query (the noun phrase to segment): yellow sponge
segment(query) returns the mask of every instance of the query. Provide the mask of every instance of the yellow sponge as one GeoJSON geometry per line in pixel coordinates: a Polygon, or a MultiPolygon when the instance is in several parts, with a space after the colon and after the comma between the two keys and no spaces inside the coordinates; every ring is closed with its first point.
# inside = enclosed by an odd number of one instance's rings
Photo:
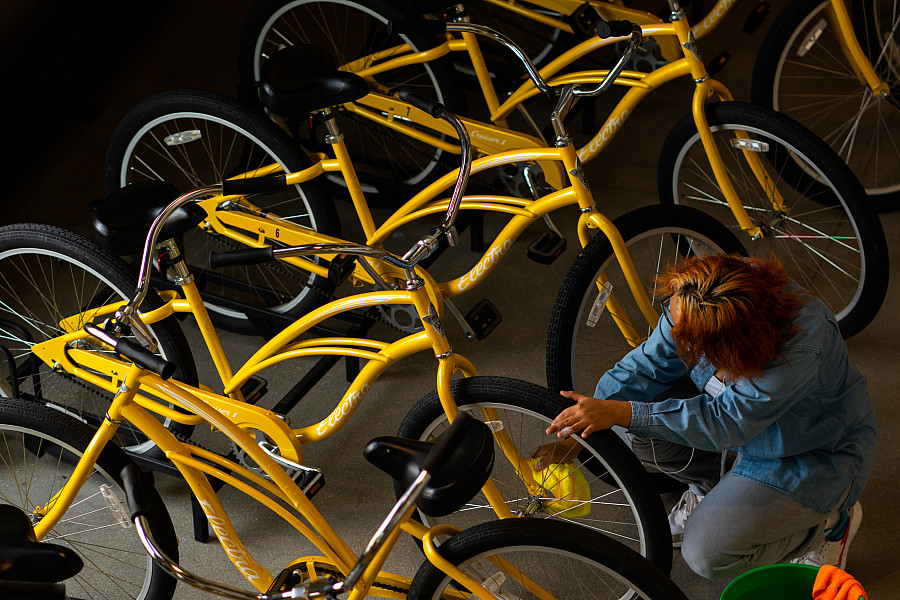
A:
{"type": "MultiPolygon", "coordinates": [[[[583,517],[590,513],[590,489],[583,474],[574,462],[560,464],[552,463],[540,471],[534,472],[535,480],[556,499],[545,501],[544,508],[549,514],[570,517],[583,517]]],[[[532,458],[528,461],[533,470],[536,459],[532,458]]]]}

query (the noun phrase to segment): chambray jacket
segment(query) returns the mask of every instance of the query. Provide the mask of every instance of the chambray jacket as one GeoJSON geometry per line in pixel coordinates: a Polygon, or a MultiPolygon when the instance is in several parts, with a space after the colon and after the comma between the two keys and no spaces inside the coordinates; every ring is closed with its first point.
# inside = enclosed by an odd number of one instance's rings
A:
{"type": "MultiPolygon", "coordinates": [[[[726,389],[714,398],[702,391],[716,369],[705,359],[690,371],[677,355],[668,322],[663,317],[650,337],[600,378],[594,397],[631,401],[632,419],[629,431],[638,436],[665,440],[704,450],[734,449],[741,454],[733,473],[780,491],[810,507],[825,512],[847,508],[859,499],[871,468],[877,437],[877,422],[863,376],[851,362],[833,314],[821,301],[810,296],[793,320],[799,331],[783,345],[780,353],[763,368],[762,376],[726,384],[726,389]],[[650,402],[687,374],[699,390],[695,397],[650,402]],[[838,505],[849,486],[849,495],[838,505]]],[[[787,290],[801,289],[792,283],[787,290]]]]}

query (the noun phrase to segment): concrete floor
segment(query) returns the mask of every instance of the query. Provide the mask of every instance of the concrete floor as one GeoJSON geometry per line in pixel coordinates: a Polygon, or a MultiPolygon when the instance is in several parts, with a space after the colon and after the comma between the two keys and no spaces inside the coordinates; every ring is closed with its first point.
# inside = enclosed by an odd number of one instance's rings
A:
{"type": "MultiPolygon", "coordinates": [[[[2,207],[2,222],[37,221],[65,226],[90,236],[87,202],[104,194],[102,173],[106,144],[115,125],[132,105],[153,93],[175,88],[202,88],[235,95],[237,38],[251,3],[238,0],[163,2],[135,1],[128,15],[111,0],[80,12],[49,0],[38,4],[56,17],[38,22],[32,14],[19,15],[22,28],[7,25],[0,31],[4,60],[6,117],[2,207]]],[[[309,448],[308,462],[324,469],[328,483],[316,499],[317,506],[360,551],[393,499],[388,481],[374,472],[360,457],[364,441],[376,435],[394,433],[407,407],[433,386],[433,363],[426,357],[416,357],[388,371],[340,436],[309,448]]],[[[849,557],[848,570],[863,583],[871,598],[890,598],[900,585],[893,535],[897,532],[896,492],[898,452],[892,403],[899,384],[895,341],[900,331],[891,309],[900,299],[899,279],[894,275],[883,310],[867,329],[848,341],[853,359],[869,380],[869,388],[880,422],[880,443],[872,475],[862,499],[866,515],[849,557]]],[[[543,383],[545,323],[527,315],[548,315],[558,285],[575,253],[571,249],[554,265],[542,266],[527,260],[522,243],[482,288],[481,296],[461,299],[462,310],[486,296],[500,308],[504,323],[482,343],[465,340],[455,326],[449,329],[458,351],[470,357],[484,374],[506,375],[543,383]]],[[[602,190],[605,209],[612,217],[632,207],[655,202],[655,178],[640,175],[654,172],[659,145],[670,124],[688,110],[689,86],[674,85],[650,98],[624,129],[607,153],[588,167],[594,190],[602,190]],[[643,181],[638,188],[625,182],[643,181]]],[[[733,19],[700,45],[707,60],[726,49],[734,58],[717,77],[730,86],[737,99],[747,99],[753,53],[780,6],[778,2],[764,26],[751,37],[739,31],[751,3],[737,6],[733,19]]],[[[240,585],[241,581],[216,544],[193,542],[185,485],[172,477],[158,476],[157,483],[168,502],[181,538],[185,563],[209,577],[240,585]]],[[[257,512],[236,500],[234,518],[251,549],[261,545],[267,557],[294,556],[295,536],[272,530],[257,512]]],[[[327,411],[345,386],[340,368],[333,371],[316,390],[315,398],[293,410],[292,419],[304,422],[327,411]]],[[[677,555],[673,578],[692,600],[717,599],[726,582],[709,582],[692,573],[677,555]]],[[[900,211],[881,212],[893,265],[900,265],[900,211]]],[[[225,342],[236,361],[247,355],[258,340],[228,335],[225,342]]],[[[279,386],[288,386],[303,371],[299,368],[278,380],[270,379],[272,405],[277,401],[279,386]]],[[[396,560],[411,569],[419,560],[410,542],[396,560]]],[[[209,596],[181,587],[175,597],[182,599],[209,596]]],[[[570,215],[560,222],[564,229],[573,222],[570,215]]],[[[235,495],[224,492],[226,505],[235,495]]]]}

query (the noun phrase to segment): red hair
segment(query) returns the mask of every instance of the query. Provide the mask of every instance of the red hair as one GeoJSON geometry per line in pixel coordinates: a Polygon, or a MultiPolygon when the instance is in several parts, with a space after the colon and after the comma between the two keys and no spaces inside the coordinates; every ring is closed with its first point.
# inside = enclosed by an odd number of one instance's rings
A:
{"type": "Polygon", "coordinates": [[[731,381],[760,375],[765,364],[774,358],[783,343],[797,331],[791,320],[804,301],[799,295],[804,292],[787,293],[783,290],[790,277],[778,259],[764,260],[722,254],[701,258],[691,258],[671,267],[657,278],[660,295],[678,296],[680,303],[680,320],[671,330],[679,356],[689,365],[696,365],[702,356],[718,369],[725,371],[725,378],[731,381]]]}

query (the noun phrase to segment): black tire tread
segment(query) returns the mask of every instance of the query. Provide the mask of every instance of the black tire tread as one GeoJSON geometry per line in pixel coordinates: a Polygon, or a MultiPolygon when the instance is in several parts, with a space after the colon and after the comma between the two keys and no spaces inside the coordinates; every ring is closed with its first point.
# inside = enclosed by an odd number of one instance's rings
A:
{"type": "MultiPolygon", "coordinates": [[[[641,555],[607,536],[564,522],[505,520],[483,523],[465,530],[441,545],[441,555],[456,566],[474,556],[499,548],[519,546],[554,548],[587,557],[620,575],[643,593],[641,597],[647,600],[686,600],[686,596],[679,589],[663,572],[641,555]]],[[[426,560],[413,578],[409,594],[410,598],[432,599],[445,575],[426,560]]]]}
{"type": "MultiPolygon", "coordinates": [[[[552,311],[548,329],[547,356],[547,368],[548,386],[551,390],[573,390],[573,379],[570,371],[573,334],[581,301],[588,288],[594,285],[594,275],[613,254],[612,246],[605,236],[597,234],[577,256],[564,279],[552,311]]],[[[668,227],[700,233],[711,240],[725,252],[747,254],[739,241],[724,225],[709,215],[691,207],[674,205],[651,205],[633,210],[615,219],[614,224],[622,236],[627,246],[630,240],[645,231],[668,227]]]]}
{"type": "MultiPolygon", "coordinates": [[[[81,449],[87,448],[95,432],[87,425],[61,412],[37,403],[17,399],[0,398],[0,420],[5,424],[26,428],[54,437],[74,448],[81,449]]],[[[151,486],[147,488],[145,503],[155,540],[170,557],[177,561],[179,556],[177,538],[173,524],[164,503],[155,488],[151,486]]],[[[102,450],[96,465],[121,485],[121,469],[133,462],[123,451],[109,444],[102,450]]],[[[146,600],[169,600],[174,594],[177,581],[155,565],[146,600]]],[[[126,531],[121,535],[134,535],[133,531],[126,531]]]]}
{"type": "MultiPolygon", "coordinates": [[[[627,489],[646,527],[647,558],[667,573],[671,569],[672,559],[671,537],[667,525],[663,505],[655,489],[635,456],[613,432],[608,430],[594,433],[584,441],[602,457],[627,489]]],[[[452,392],[461,411],[466,405],[485,402],[501,403],[522,407],[553,419],[563,410],[571,405],[571,401],[534,383],[504,377],[488,376],[478,376],[454,380],[452,384],[452,392]]],[[[432,391],[417,402],[405,416],[398,429],[397,436],[420,439],[428,425],[444,413],[436,391],[432,391]]],[[[403,491],[395,488],[399,494],[403,491]]]]}
{"type": "MultiPolygon", "coordinates": [[[[847,314],[838,320],[842,334],[846,339],[865,328],[876,315],[886,296],[889,277],[889,261],[886,238],[879,218],[867,201],[865,190],[846,164],[830,147],[799,123],[779,113],[752,104],[737,102],[719,102],[706,105],[706,116],[711,127],[729,124],[754,127],[764,131],[778,132],[780,138],[788,140],[827,176],[842,198],[844,209],[855,225],[865,258],[862,289],[859,299],[847,314]]],[[[688,138],[696,133],[696,126],[690,116],[686,116],[673,127],[661,148],[659,166],[659,191],[661,204],[672,204],[676,202],[671,185],[674,160],[688,138]]]]}

